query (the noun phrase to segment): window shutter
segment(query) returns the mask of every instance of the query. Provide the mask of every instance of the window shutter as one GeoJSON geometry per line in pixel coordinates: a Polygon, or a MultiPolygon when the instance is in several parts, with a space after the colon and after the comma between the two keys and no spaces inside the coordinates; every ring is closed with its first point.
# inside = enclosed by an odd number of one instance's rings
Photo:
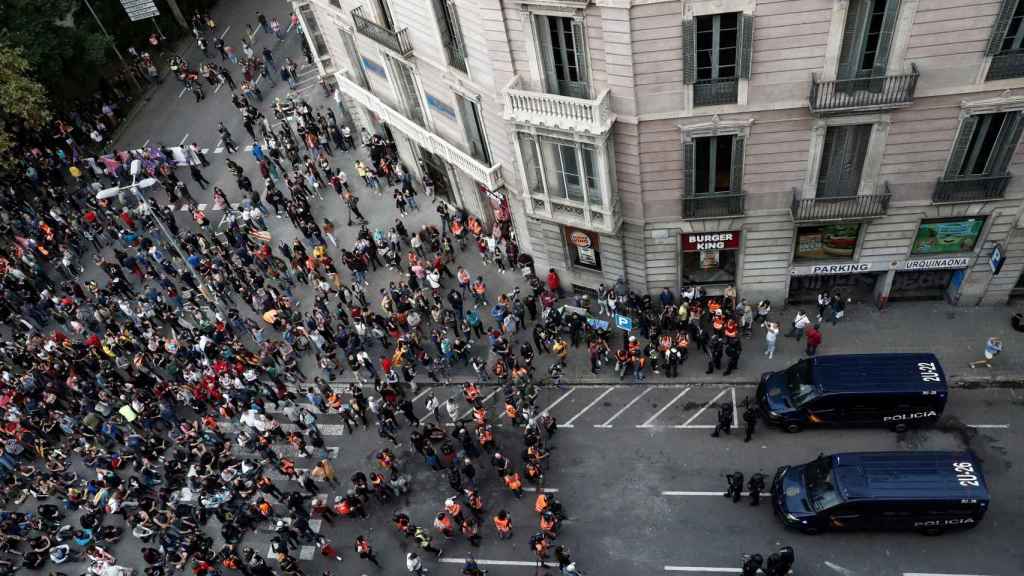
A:
{"type": "Polygon", "coordinates": [[[879,35],[875,61],[872,72],[873,76],[880,77],[886,75],[887,66],[889,58],[892,40],[899,14],[900,4],[900,0],[889,0],[886,5],[885,12],[879,35]]]}
{"type": "Polygon", "coordinates": [[[1008,114],[1005,125],[1001,133],[996,156],[991,168],[990,175],[996,176],[1003,175],[1007,172],[1010,163],[1018,145],[1024,125],[1024,121],[1022,121],[1022,112],[1014,112],[1008,114]]]}
{"type": "Polygon", "coordinates": [[[536,15],[534,21],[541,62],[543,67],[545,88],[548,93],[554,94],[558,94],[558,83],[554,66],[554,60],[555,56],[549,28],[550,23],[548,16],[536,15]]]}
{"type": "Polygon", "coordinates": [[[1000,10],[995,20],[986,53],[988,55],[994,55],[1000,52],[1011,19],[1019,0],[1003,0],[1001,6],[1000,10]]]}
{"type": "Polygon", "coordinates": [[[685,196],[694,196],[694,185],[695,147],[694,143],[691,141],[683,143],[683,159],[684,163],[683,174],[683,187],[685,196]]]}
{"type": "Polygon", "coordinates": [[[452,37],[446,11],[446,0],[433,0],[435,14],[443,45],[447,46],[451,44],[452,40],[452,37]]]}
{"type": "Polygon", "coordinates": [[[583,23],[582,18],[573,18],[572,23],[572,32],[574,44],[576,63],[579,73],[579,84],[584,93],[575,96],[585,98],[590,98],[590,89],[589,72],[587,67],[586,46],[583,23]]]}
{"type": "Polygon", "coordinates": [[[743,192],[742,184],[744,164],[745,137],[738,135],[734,137],[733,146],[733,154],[731,172],[731,188],[730,192],[734,194],[738,194],[743,192]]]}
{"type": "Polygon", "coordinates": [[[683,19],[682,24],[683,57],[684,83],[689,84],[693,84],[696,79],[696,59],[695,36],[695,22],[691,19],[683,19]]]}
{"type": "Polygon", "coordinates": [[[837,79],[849,79],[854,77],[855,70],[855,55],[856,51],[858,23],[860,19],[859,14],[860,10],[863,6],[863,2],[852,0],[848,5],[846,19],[843,36],[837,71],[837,79]]]}
{"type": "Polygon", "coordinates": [[[468,56],[466,49],[465,40],[455,2],[447,0],[448,12],[451,22],[451,28],[455,45],[457,46],[462,58],[465,60],[468,56]]]}
{"type": "Polygon", "coordinates": [[[754,20],[753,16],[748,14],[742,14],[739,22],[740,26],[740,47],[738,72],[739,78],[750,79],[752,60],[753,30],[754,20]]]}
{"type": "Polygon", "coordinates": [[[945,178],[954,178],[958,177],[967,152],[968,147],[978,121],[978,117],[974,115],[965,118],[961,123],[947,166],[945,174],[945,178]]]}

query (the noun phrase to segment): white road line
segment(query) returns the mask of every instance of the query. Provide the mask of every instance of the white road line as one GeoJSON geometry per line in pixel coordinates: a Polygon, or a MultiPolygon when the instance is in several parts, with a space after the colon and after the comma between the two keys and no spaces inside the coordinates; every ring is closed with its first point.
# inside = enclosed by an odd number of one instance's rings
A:
{"type": "Polygon", "coordinates": [[[228,25],[225,29],[220,35],[220,38],[223,39],[230,30],[231,29],[231,25],[228,25]]]}
{"type": "Polygon", "coordinates": [[[739,429],[739,423],[738,419],[739,417],[739,413],[736,398],[736,394],[735,387],[731,388],[731,393],[733,408],[733,427],[739,429]]]}
{"type": "Polygon", "coordinates": [[[682,391],[660,409],[646,421],[642,424],[635,427],[640,428],[650,428],[654,427],[651,423],[653,422],[663,413],[690,390],[690,388],[684,388],[682,391]]]}
{"type": "MultiPolygon", "coordinates": [[[[312,545],[301,546],[298,559],[307,561],[312,560],[315,556],[317,551],[317,547],[312,545]]],[[[276,559],[272,544],[268,549],[267,558],[276,559]]]]}
{"type": "MultiPolygon", "coordinates": [[[[724,493],[721,491],[664,491],[660,494],[664,496],[717,496],[721,497],[724,493]]],[[[747,491],[742,494],[745,496],[749,494],[747,491]]]]}
{"type": "Polygon", "coordinates": [[[608,420],[602,424],[593,426],[596,428],[611,428],[611,422],[615,420],[619,416],[645,395],[653,389],[651,388],[645,388],[642,392],[616,413],[608,420]]]}
{"type": "Polygon", "coordinates": [[[224,147],[220,145],[219,145],[214,149],[214,153],[217,154],[219,154],[223,152],[224,151],[224,147]]]}
{"type": "Polygon", "coordinates": [[[722,396],[732,388],[724,389],[693,415],[685,422],[681,425],[676,426],[676,428],[696,428],[700,427],[704,428],[711,427],[706,425],[702,426],[694,425],[696,426],[690,426],[690,422],[694,421],[698,417],[722,396]]]}
{"type": "Polygon", "coordinates": [[[571,388],[551,404],[544,408],[540,413],[546,412],[550,413],[550,409],[551,410],[574,392],[577,388],[571,388]]]}
{"type": "Polygon", "coordinates": [[[286,30],[286,34],[287,33],[291,31],[293,27],[293,23],[290,23],[286,30]]]}
{"type": "Polygon", "coordinates": [[[214,88],[213,93],[217,93],[225,83],[226,82],[222,81],[214,88]]]}
{"type": "Polygon", "coordinates": [[[613,385],[606,390],[565,423],[559,426],[561,428],[572,428],[573,424],[572,423],[599,402],[604,397],[617,388],[618,387],[613,385]]]}
{"type": "Polygon", "coordinates": [[[179,146],[183,146],[187,139],[188,139],[189,133],[186,133],[181,140],[179,144],[179,146]]]}
{"type": "MultiPolygon", "coordinates": [[[[501,388],[497,388],[481,400],[481,405],[485,405],[487,401],[495,395],[501,388]]],[[[460,420],[469,417],[472,413],[474,408],[472,407],[459,417],[460,420]]]]}
{"type": "Polygon", "coordinates": [[[971,428],[980,429],[1009,429],[1011,425],[1007,424],[968,424],[967,426],[971,428]]]}
{"type": "Polygon", "coordinates": [[[432,388],[427,386],[424,390],[412,398],[412,402],[414,403],[429,392],[432,388]]]}
{"type": "MultiPolygon", "coordinates": [[[[537,492],[538,488],[536,487],[524,486],[522,491],[529,492],[537,492]]],[[[551,488],[545,487],[542,492],[549,493],[558,493],[559,489],[555,488],[551,488]]]]}
{"type": "Polygon", "coordinates": [[[854,571],[829,561],[825,561],[824,565],[834,571],[844,576],[856,576],[854,571]]]}
{"type": "Polygon", "coordinates": [[[205,155],[206,154],[209,152],[209,148],[202,148],[201,151],[201,153],[205,155]]]}
{"type": "Polygon", "coordinates": [[[198,203],[197,210],[202,211],[206,210],[207,204],[203,203],[199,204],[198,203]]]}
{"type": "Polygon", "coordinates": [[[664,566],[664,571],[674,571],[698,573],[742,573],[741,568],[723,567],[711,567],[689,566],[664,566]]]}
{"type": "Polygon", "coordinates": [[[941,572],[904,572],[902,576],[986,576],[983,574],[948,574],[941,572]]]}
{"type": "MultiPolygon", "coordinates": [[[[482,565],[495,565],[518,566],[527,566],[532,567],[537,566],[537,561],[520,561],[500,560],[474,559],[477,564],[482,565]]],[[[464,564],[466,560],[465,558],[442,558],[437,561],[441,563],[458,564],[464,564]]]]}
{"type": "Polygon", "coordinates": [[[181,91],[179,93],[178,98],[181,99],[186,91],[187,91],[187,87],[183,87],[181,91]]]}
{"type": "Polygon", "coordinates": [[[150,139],[148,139],[143,143],[142,148],[146,148],[148,145],[150,141],[150,139]]]}

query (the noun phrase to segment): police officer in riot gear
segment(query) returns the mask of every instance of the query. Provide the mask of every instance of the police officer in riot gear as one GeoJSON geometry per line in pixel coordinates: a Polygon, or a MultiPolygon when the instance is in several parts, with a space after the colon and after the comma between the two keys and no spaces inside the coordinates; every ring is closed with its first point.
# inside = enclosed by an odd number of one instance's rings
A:
{"type": "Polygon", "coordinates": [[[768,558],[764,571],[766,576],[785,576],[789,574],[795,561],[795,554],[793,548],[789,546],[785,546],[775,553],[771,554],[768,558]]]}
{"type": "Polygon", "coordinates": [[[744,411],[743,418],[745,425],[745,438],[744,442],[750,442],[756,426],[758,415],[757,405],[749,403],[749,398],[747,404],[747,405],[744,411]]]}
{"type": "Polygon", "coordinates": [[[750,478],[747,485],[751,498],[750,506],[758,506],[761,492],[765,489],[765,475],[761,473],[755,473],[750,478]]]}
{"type": "Polygon", "coordinates": [[[710,435],[713,437],[718,437],[723,430],[726,434],[731,434],[731,429],[733,421],[733,408],[732,403],[724,403],[719,407],[718,416],[718,421],[713,433],[710,435]]]}
{"type": "Polygon", "coordinates": [[[742,566],[742,576],[757,576],[763,565],[763,557],[759,554],[752,554],[754,555],[745,556],[745,560],[742,566]]]}
{"type": "Polygon", "coordinates": [[[722,495],[726,497],[731,497],[733,502],[736,503],[741,500],[743,487],[744,476],[740,470],[726,476],[728,483],[728,491],[722,495]]]}

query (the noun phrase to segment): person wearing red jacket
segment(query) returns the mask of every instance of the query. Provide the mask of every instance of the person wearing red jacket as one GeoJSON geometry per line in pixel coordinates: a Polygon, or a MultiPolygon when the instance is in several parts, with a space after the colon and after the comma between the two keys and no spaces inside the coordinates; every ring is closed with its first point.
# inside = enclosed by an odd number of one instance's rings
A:
{"type": "Polygon", "coordinates": [[[819,329],[819,325],[815,324],[807,327],[806,332],[807,339],[806,344],[806,354],[809,356],[814,356],[818,347],[821,343],[822,339],[822,335],[819,329]]]}
{"type": "Polygon", "coordinates": [[[564,292],[560,284],[560,279],[554,268],[550,268],[546,280],[548,289],[558,295],[558,299],[564,297],[564,292]]]}

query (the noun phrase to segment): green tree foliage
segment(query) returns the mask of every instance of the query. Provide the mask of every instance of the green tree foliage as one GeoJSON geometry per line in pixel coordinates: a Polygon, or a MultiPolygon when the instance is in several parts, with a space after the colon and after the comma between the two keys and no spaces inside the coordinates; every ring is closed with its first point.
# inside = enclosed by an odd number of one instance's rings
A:
{"type": "Polygon", "coordinates": [[[44,129],[50,117],[46,90],[40,83],[33,79],[29,63],[19,49],[0,44],[0,160],[1,168],[10,168],[17,161],[8,152],[15,144],[25,140],[23,132],[44,129]]]}

